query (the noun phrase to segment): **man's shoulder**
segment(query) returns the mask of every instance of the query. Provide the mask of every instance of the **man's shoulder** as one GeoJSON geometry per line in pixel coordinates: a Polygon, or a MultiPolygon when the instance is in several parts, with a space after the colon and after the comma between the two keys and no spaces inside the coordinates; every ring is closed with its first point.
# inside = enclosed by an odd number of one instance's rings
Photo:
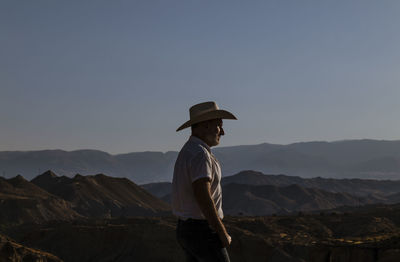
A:
{"type": "Polygon", "coordinates": [[[186,157],[191,158],[199,155],[203,155],[207,157],[210,155],[207,149],[202,145],[189,140],[186,143],[182,148],[180,152],[180,154],[182,157],[186,157]]]}
{"type": "Polygon", "coordinates": [[[191,141],[188,141],[185,145],[183,149],[185,149],[185,151],[187,151],[193,154],[203,153],[207,154],[209,153],[207,149],[202,144],[191,141]]]}

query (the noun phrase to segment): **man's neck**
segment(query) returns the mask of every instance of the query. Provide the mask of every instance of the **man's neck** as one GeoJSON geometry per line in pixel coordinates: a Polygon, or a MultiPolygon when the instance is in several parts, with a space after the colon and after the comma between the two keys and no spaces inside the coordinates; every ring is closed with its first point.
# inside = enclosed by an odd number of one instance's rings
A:
{"type": "Polygon", "coordinates": [[[192,134],[191,136],[195,137],[201,140],[206,144],[209,146],[210,149],[212,147],[208,144],[204,138],[204,137],[201,136],[197,134],[192,134]]]}

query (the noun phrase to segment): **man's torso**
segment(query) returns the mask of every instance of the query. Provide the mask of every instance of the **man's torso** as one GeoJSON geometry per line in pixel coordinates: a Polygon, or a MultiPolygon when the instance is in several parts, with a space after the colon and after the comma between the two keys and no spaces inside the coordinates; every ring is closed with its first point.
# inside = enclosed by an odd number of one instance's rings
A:
{"type": "Polygon", "coordinates": [[[220,218],[223,219],[222,202],[222,192],[220,183],[221,177],[221,170],[219,162],[211,152],[210,148],[199,138],[191,136],[181,150],[175,164],[172,188],[172,203],[173,213],[177,216],[183,219],[189,218],[198,219],[205,219],[196,201],[192,187],[192,183],[199,178],[207,177],[210,179],[211,189],[211,195],[214,202],[220,218]]]}

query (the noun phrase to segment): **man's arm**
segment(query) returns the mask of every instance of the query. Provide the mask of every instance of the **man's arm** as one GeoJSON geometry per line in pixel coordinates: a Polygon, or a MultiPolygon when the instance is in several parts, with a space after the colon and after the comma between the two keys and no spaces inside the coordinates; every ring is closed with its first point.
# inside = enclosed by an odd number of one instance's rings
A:
{"type": "Polygon", "coordinates": [[[211,187],[209,178],[201,178],[192,183],[192,186],[196,200],[203,214],[212,228],[217,232],[221,241],[223,246],[225,247],[229,246],[231,242],[231,238],[227,232],[224,225],[218,215],[215,204],[211,196],[211,187]]]}

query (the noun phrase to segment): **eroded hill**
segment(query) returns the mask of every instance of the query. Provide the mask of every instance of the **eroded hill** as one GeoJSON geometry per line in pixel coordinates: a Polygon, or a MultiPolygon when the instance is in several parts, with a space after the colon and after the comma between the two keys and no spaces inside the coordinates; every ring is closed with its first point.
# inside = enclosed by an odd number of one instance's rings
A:
{"type": "Polygon", "coordinates": [[[36,223],[54,220],[72,220],[80,218],[82,216],[72,209],[71,203],[51,194],[30,182],[26,180],[21,176],[19,176],[9,179],[0,178],[0,223],[5,224],[32,223],[36,223]]]}
{"type": "Polygon", "coordinates": [[[62,260],[55,256],[47,252],[42,251],[24,246],[3,235],[0,234],[0,262],[18,262],[22,261],[43,262],[62,262],[62,260]]]}
{"type": "Polygon", "coordinates": [[[92,176],[82,176],[78,174],[73,178],[69,178],[64,176],[59,177],[50,170],[30,181],[34,184],[68,202],[72,204],[73,209],[82,215],[89,217],[108,217],[131,216],[143,216],[167,214],[170,208],[166,203],[155,197],[128,179],[111,177],[100,174],[92,176]]]}
{"type": "MultiPolygon", "coordinates": [[[[367,262],[400,261],[400,208],[396,206],[373,208],[367,212],[306,214],[292,216],[242,217],[227,217],[223,220],[233,240],[229,250],[232,262],[240,261],[245,262],[278,262],[287,261],[310,262],[324,262],[328,261],[343,262],[367,262]]],[[[177,262],[184,261],[183,252],[176,242],[175,235],[176,218],[171,217],[153,218],[142,218],[87,220],[74,223],[54,223],[37,226],[23,225],[7,230],[10,235],[25,245],[45,250],[58,256],[67,262],[78,261],[82,262],[97,261],[169,261],[177,262]]]]}

